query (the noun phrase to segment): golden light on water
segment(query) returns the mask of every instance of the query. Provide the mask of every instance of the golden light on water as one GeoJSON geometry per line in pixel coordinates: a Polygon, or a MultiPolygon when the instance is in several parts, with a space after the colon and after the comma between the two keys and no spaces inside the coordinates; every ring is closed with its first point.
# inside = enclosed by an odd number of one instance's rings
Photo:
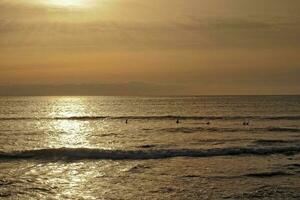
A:
{"type": "Polygon", "coordinates": [[[88,133],[92,132],[89,122],[78,121],[74,120],[59,120],[52,124],[53,125],[55,129],[59,134],[57,135],[56,142],[55,140],[57,146],[69,147],[73,148],[74,147],[89,147],[90,145],[88,139],[86,138],[88,133]]]}
{"type": "MultiPolygon", "coordinates": [[[[63,147],[72,148],[89,148],[100,147],[103,149],[111,149],[113,144],[112,143],[113,140],[100,141],[94,140],[99,136],[95,136],[95,128],[97,131],[96,135],[107,134],[107,130],[109,129],[109,125],[101,120],[100,121],[84,119],[87,117],[95,116],[93,109],[90,103],[90,98],[84,97],[48,97],[49,107],[50,112],[47,117],[55,120],[49,120],[48,125],[50,130],[54,130],[53,132],[47,135],[46,141],[51,148],[59,148],[63,147]]],[[[107,115],[103,113],[97,115],[103,116],[107,115]]]]}
{"type": "Polygon", "coordinates": [[[51,111],[50,116],[53,117],[67,118],[69,117],[88,116],[89,114],[88,104],[85,97],[53,97],[51,101],[51,111]]]}
{"type": "Polygon", "coordinates": [[[53,141],[53,146],[58,147],[62,146],[67,147],[89,147],[89,142],[87,136],[92,130],[88,121],[72,119],[67,119],[71,117],[82,116],[88,115],[88,111],[87,104],[85,98],[75,97],[62,97],[60,98],[53,98],[52,111],[51,116],[53,117],[58,116],[62,120],[56,120],[52,121],[51,125],[56,132],[58,133],[53,141]]]}

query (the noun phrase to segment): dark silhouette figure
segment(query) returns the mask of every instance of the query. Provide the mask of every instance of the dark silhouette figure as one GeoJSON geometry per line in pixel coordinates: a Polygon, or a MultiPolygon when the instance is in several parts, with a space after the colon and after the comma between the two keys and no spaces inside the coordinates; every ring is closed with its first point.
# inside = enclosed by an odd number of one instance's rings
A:
{"type": "Polygon", "coordinates": [[[180,122],[178,118],[176,122],[178,125],[180,122]]]}
{"type": "Polygon", "coordinates": [[[210,125],[210,122],[205,123],[208,125],[210,125]]]}
{"type": "Polygon", "coordinates": [[[125,123],[128,124],[128,119],[126,119],[125,123]]]}
{"type": "Polygon", "coordinates": [[[243,124],[245,126],[249,126],[249,122],[244,121],[243,124]]]}

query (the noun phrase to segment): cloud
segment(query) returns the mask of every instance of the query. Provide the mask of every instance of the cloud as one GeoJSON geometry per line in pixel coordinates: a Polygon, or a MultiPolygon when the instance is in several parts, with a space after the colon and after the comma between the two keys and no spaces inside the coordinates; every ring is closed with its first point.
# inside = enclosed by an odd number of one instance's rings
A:
{"type": "MultiPolygon", "coordinates": [[[[0,43],[1,49],[10,48],[50,48],[57,49],[61,48],[77,50],[88,48],[95,51],[99,50],[122,49],[130,50],[141,49],[195,49],[218,48],[298,48],[300,44],[300,17],[288,13],[284,15],[276,13],[282,3],[270,4],[269,8],[274,10],[263,16],[259,15],[225,14],[206,15],[201,13],[189,15],[185,9],[179,14],[180,8],[183,2],[177,0],[172,4],[168,1],[157,1],[155,6],[144,1],[113,1],[115,7],[119,4],[126,7],[131,13],[123,17],[117,16],[104,17],[94,13],[90,14],[88,10],[71,10],[59,8],[50,8],[32,3],[17,3],[17,1],[0,1],[0,43]],[[163,14],[163,10],[159,5],[169,5],[174,9],[170,16],[163,14]],[[151,8],[156,10],[152,11],[159,16],[150,15],[145,17],[140,12],[151,8]],[[100,16],[95,18],[90,16],[100,16]]],[[[192,10],[191,4],[202,9],[203,1],[197,1],[191,0],[188,8],[192,10]]],[[[223,10],[229,9],[230,5],[244,5],[233,0],[223,10]]],[[[215,12],[216,6],[206,5],[215,12]]],[[[254,3],[245,3],[250,7],[256,7],[254,3]]],[[[296,1],[291,1],[295,6],[299,6],[296,1]]],[[[246,8],[235,9],[240,12],[246,8]]],[[[281,6],[287,10],[286,4],[281,6]]],[[[289,5],[289,9],[293,6],[289,5]]]]}
{"type": "Polygon", "coordinates": [[[72,47],[92,47],[99,50],[114,49],[134,49],[138,48],[153,49],[171,49],[175,48],[192,49],[201,49],[209,47],[228,48],[226,47],[250,48],[299,47],[300,43],[300,39],[298,36],[300,33],[300,20],[289,21],[282,19],[277,20],[269,19],[229,18],[211,18],[207,19],[192,19],[188,21],[180,22],[137,22],[107,21],[85,22],[20,22],[5,20],[0,20],[0,33],[1,37],[0,42],[2,48],[9,47],[25,47],[29,45],[32,47],[72,47]]]}
{"type": "MultiPolygon", "coordinates": [[[[40,0],[0,0],[0,68],[1,72],[0,79],[3,84],[21,82],[25,84],[42,83],[46,84],[57,83],[61,84],[74,83],[93,83],[97,85],[63,85],[62,87],[46,85],[24,86],[23,90],[28,94],[44,94],[46,90],[51,94],[73,94],[72,91],[79,91],[83,94],[120,94],[124,91],[129,94],[137,94],[144,93],[149,94],[164,93],[183,93],[187,90],[162,84],[98,84],[99,81],[126,82],[132,80],[139,80],[152,82],[192,84],[194,94],[205,88],[209,92],[214,84],[220,93],[235,84],[242,88],[255,88],[264,86],[267,82],[272,88],[279,88],[278,84],[286,88],[294,87],[293,91],[300,91],[296,87],[299,82],[299,62],[298,55],[300,48],[300,18],[298,12],[300,4],[298,0],[210,0],[155,0],[151,1],[141,0],[89,0],[96,3],[88,9],[76,10],[65,8],[48,7],[43,4],[36,4],[32,3],[40,0]]],[[[1,90],[10,93],[21,93],[20,86],[5,86],[1,90]]]]}

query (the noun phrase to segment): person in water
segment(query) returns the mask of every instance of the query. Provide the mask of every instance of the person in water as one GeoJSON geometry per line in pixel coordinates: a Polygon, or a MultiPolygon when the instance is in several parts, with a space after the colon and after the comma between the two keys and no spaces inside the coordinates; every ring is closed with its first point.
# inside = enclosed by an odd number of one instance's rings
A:
{"type": "Polygon", "coordinates": [[[126,119],[125,123],[128,124],[128,119],[126,119]]]}
{"type": "Polygon", "coordinates": [[[176,122],[178,125],[180,122],[178,118],[176,122]]]}
{"type": "Polygon", "coordinates": [[[244,126],[249,126],[249,122],[245,121],[243,123],[244,126]]]}

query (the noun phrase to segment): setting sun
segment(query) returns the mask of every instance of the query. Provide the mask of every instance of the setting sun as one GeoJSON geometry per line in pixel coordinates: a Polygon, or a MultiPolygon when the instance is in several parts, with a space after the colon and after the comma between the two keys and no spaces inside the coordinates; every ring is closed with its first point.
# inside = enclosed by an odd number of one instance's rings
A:
{"type": "Polygon", "coordinates": [[[84,1],[82,0],[49,0],[49,3],[54,5],[61,6],[80,6],[84,5],[84,1]]]}

